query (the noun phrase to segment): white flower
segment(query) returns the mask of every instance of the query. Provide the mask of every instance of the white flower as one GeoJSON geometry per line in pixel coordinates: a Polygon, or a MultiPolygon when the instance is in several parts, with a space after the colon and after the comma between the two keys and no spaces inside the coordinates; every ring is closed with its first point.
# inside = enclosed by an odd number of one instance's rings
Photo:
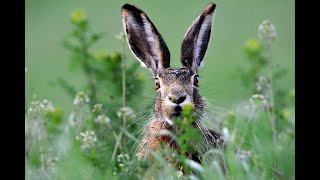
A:
{"type": "Polygon", "coordinates": [[[178,178],[182,178],[183,176],[183,175],[182,171],[176,171],[176,174],[178,178]]]}
{"type": "Polygon", "coordinates": [[[55,168],[56,164],[59,159],[56,157],[51,158],[53,157],[49,157],[47,160],[47,166],[52,170],[55,168]]]}
{"type": "Polygon", "coordinates": [[[135,116],[134,112],[133,111],[130,107],[122,107],[124,108],[120,108],[118,112],[117,110],[117,115],[119,118],[123,117],[134,118],[135,116]]]}
{"type": "Polygon", "coordinates": [[[231,136],[228,128],[224,127],[222,131],[223,133],[223,135],[228,142],[231,138],[231,136]]]}
{"type": "Polygon", "coordinates": [[[118,39],[121,40],[125,38],[125,35],[123,31],[120,32],[116,35],[114,36],[118,39]]]}
{"type": "Polygon", "coordinates": [[[117,162],[118,162],[120,167],[124,167],[124,165],[128,166],[128,162],[130,159],[128,154],[124,154],[120,153],[122,154],[117,155],[117,162]]]}
{"type": "Polygon", "coordinates": [[[102,115],[98,115],[95,120],[96,123],[101,124],[107,124],[108,125],[111,121],[109,117],[104,114],[100,114],[102,115]]]}
{"type": "Polygon", "coordinates": [[[107,124],[109,124],[111,121],[109,117],[107,116],[106,115],[105,122],[107,124]]]}
{"type": "Polygon", "coordinates": [[[265,108],[265,109],[269,107],[269,104],[267,99],[264,95],[260,94],[254,94],[254,96],[253,94],[249,100],[249,102],[250,102],[252,106],[257,107],[261,107],[265,108]]]}
{"type": "Polygon", "coordinates": [[[257,81],[256,84],[256,90],[259,92],[264,92],[269,86],[268,80],[267,77],[263,76],[260,76],[257,81]]]}
{"type": "Polygon", "coordinates": [[[101,110],[102,108],[102,104],[95,104],[92,110],[92,112],[96,112],[101,110]]]}
{"type": "Polygon", "coordinates": [[[268,20],[265,20],[259,25],[258,30],[258,36],[260,40],[267,43],[268,44],[269,44],[276,39],[277,35],[276,29],[274,25],[268,20]]]}
{"type": "MultiPolygon", "coordinates": [[[[53,112],[55,110],[54,106],[52,102],[47,100],[48,99],[44,99],[42,102],[38,100],[35,100],[31,102],[31,106],[28,109],[28,113],[43,114],[50,112],[53,112]]],[[[34,97],[36,97],[35,95],[34,97]]]]}
{"type": "Polygon", "coordinates": [[[42,106],[44,110],[50,112],[54,111],[54,107],[52,102],[51,102],[46,99],[44,99],[42,103],[42,106]]]}
{"type": "Polygon", "coordinates": [[[74,105],[78,105],[80,106],[86,103],[89,103],[90,101],[90,97],[89,99],[88,95],[84,94],[84,92],[82,91],[78,93],[75,97],[73,103],[74,105]]]}
{"type": "Polygon", "coordinates": [[[129,156],[130,155],[126,154],[123,156],[128,160],[129,160],[129,156]]]}
{"type": "Polygon", "coordinates": [[[87,135],[85,133],[81,132],[80,131],[80,136],[85,137],[87,135]]]}
{"type": "Polygon", "coordinates": [[[80,132],[80,136],[76,136],[76,138],[79,142],[80,140],[81,146],[81,150],[82,148],[85,152],[86,151],[90,149],[95,146],[96,141],[97,143],[97,138],[95,132],[91,130],[91,131],[80,132]]]}

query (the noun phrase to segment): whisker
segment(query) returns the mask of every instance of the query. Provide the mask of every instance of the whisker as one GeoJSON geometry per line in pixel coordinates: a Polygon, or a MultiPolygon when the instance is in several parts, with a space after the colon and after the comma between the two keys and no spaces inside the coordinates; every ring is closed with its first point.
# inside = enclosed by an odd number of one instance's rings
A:
{"type": "Polygon", "coordinates": [[[215,126],[221,126],[219,125],[222,121],[222,120],[217,118],[217,117],[207,113],[206,112],[202,113],[198,111],[195,112],[199,115],[201,116],[199,117],[203,117],[200,119],[208,122],[213,126],[216,128],[218,128],[215,126]],[[213,122],[209,121],[209,119],[215,121],[213,122]],[[217,122],[218,119],[218,124],[217,122]]]}
{"type": "Polygon", "coordinates": [[[131,123],[127,126],[126,126],[125,130],[126,129],[138,121],[141,121],[139,120],[145,119],[149,116],[151,115],[145,114],[147,115],[142,115],[131,123]]]}
{"type": "Polygon", "coordinates": [[[227,108],[216,106],[217,105],[212,105],[212,104],[207,102],[206,106],[211,108],[220,109],[226,111],[230,111],[232,110],[227,108]]]}
{"type": "Polygon", "coordinates": [[[139,149],[137,148],[136,147],[137,144],[138,146],[137,142],[141,143],[141,138],[145,138],[141,136],[143,135],[143,136],[147,135],[145,134],[148,133],[147,126],[148,128],[149,124],[153,118],[153,116],[152,116],[147,120],[146,121],[142,127],[139,131],[135,133],[135,135],[139,133],[140,132],[145,131],[144,133],[140,133],[137,139],[139,139],[134,143],[133,147],[134,147],[136,148],[132,148],[136,151],[139,149]]]}
{"type": "Polygon", "coordinates": [[[227,115],[220,113],[216,111],[211,110],[211,112],[208,111],[204,113],[206,114],[211,115],[213,115],[214,117],[214,113],[219,115],[225,118],[227,118],[227,115]],[[211,114],[212,112],[213,114],[211,114]]]}
{"type": "Polygon", "coordinates": [[[196,121],[196,124],[200,130],[200,131],[207,143],[209,143],[203,131],[203,127],[201,126],[201,122],[200,124],[196,119],[195,123],[196,121]]]}
{"type": "MultiPolygon", "coordinates": [[[[219,125],[220,124],[214,121],[208,119],[210,118],[204,117],[204,118],[200,120],[203,122],[205,122],[210,123],[208,124],[212,126],[216,129],[218,129],[222,127],[219,125]]],[[[210,119],[212,119],[211,117],[210,119]]]]}

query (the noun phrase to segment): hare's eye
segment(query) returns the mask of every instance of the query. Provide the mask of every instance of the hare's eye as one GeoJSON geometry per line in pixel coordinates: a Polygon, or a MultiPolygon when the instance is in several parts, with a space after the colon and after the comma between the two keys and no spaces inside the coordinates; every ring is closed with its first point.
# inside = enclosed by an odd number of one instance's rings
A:
{"type": "Polygon", "coordinates": [[[197,75],[195,75],[194,78],[194,86],[197,86],[198,87],[199,80],[199,76],[197,75]]]}
{"type": "Polygon", "coordinates": [[[156,90],[160,88],[160,82],[158,78],[156,78],[155,81],[155,86],[156,90]]]}

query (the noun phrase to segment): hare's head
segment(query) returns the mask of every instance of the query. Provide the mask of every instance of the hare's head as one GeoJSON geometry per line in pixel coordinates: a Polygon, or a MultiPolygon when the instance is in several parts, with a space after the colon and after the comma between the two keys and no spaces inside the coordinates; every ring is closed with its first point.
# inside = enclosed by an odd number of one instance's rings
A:
{"type": "Polygon", "coordinates": [[[162,37],[154,25],[148,17],[146,13],[134,6],[127,4],[123,6],[121,11],[123,24],[129,46],[133,53],[140,62],[142,66],[150,69],[155,80],[157,95],[156,105],[155,108],[156,112],[170,123],[170,119],[174,116],[179,116],[182,110],[182,106],[187,103],[193,103],[197,110],[201,110],[204,104],[204,102],[198,92],[198,83],[199,79],[198,74],[198,67],[203,64],[204,56],[209,42],[211,31],[212,21],[215,8],[215,4],[210,3],[190,27],[185,35],[181,49],[181,58],[182,68],[170,68],[170,53],[166,44],[162,37]]]}

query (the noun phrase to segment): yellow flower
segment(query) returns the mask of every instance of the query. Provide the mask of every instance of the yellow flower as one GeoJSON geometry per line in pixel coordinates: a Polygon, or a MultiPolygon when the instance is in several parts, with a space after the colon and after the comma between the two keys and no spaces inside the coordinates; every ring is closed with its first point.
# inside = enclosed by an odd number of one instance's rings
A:
{"type": "Polygon", "coordinates": [[[184,115],[186,116],[191,115],[191,114],[194,110],[195,109],[195,105],[192,103],[187,103],[182,107],[184,115]]]}
{"type": "Polygon", "coordinates": [[[295,89],[291,89],[289,93],[290,98],[295,98],[295,89]]]}
{"type": "Polygon", "coordinates": [[[251,38],[247,40],[245,44],[245,50],[247,54],[252,55],[258,55],[256,54],[260,53],[261,49],[261,45],[258,39],[256,38],[251,38]]]}
{"type": "Polygon", "coordinates": [[[87,22],[87,14],[85,13],[86,12],[80,9],[78,9],[74,10],[71,14],[71,19],[70,17],[71,23],[76,24],[83,24],[87,22]]]}
{"type": "Polygon", "coordinates": [[[98,62],[102,62],[104,59],[108,58],[109,55],[107,51],[103,50],[97,50],[97,51],[93,53],[93,55],[94,59],[98,61],[98,62]]]}
{"type": "Polygon", "coordinates": [[[281,112],[281,116],[284,120],[288,120],[290,116],[291,112],[290,109],[286,108],[284,108],[281,112]]]}

